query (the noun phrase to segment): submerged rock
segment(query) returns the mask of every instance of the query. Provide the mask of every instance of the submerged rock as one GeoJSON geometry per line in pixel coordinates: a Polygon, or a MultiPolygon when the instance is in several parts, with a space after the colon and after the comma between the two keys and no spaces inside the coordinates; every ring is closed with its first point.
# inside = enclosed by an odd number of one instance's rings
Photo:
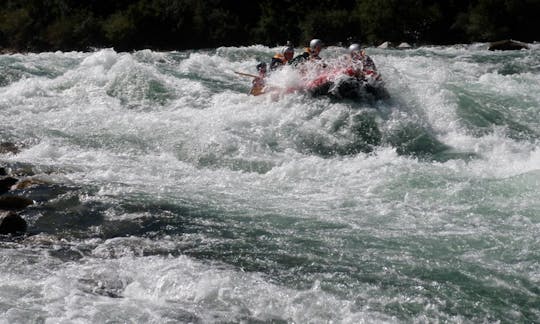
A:
{"type": "Polygon", "coordinates": [[[19,149],[14,143],[8,142],[4,142],[0,143],[0,154],[4,154],[8,153],[17,154],[21,151],[19,149]]]}
{"type": "Polygon", "coordinates": [[[0,179],[0,194],[3,194],[9,191],[13,185],[17,183],[18,181],[18,179],[11,177],[5,177],[0,179]]]}
{"type": "Polygon", "coordinates": [[[0,210],[18,210],[26,208],[28,206],[33,204],[33,200],[24,197],[18,196],[4,196],[0,197],[0,210]]]}
{"type": "Polygon", "coordinates": [[[0,212],[0,234],[4,235],[11,234],[13,235],[25,233],[27,229],[27,224],[25,220],[21,216],[14,212],[10,211],[11,212],[0,212]]]}
{"type": "Polygon", "coordinates": [[[528,45],[522,42],[517,41],[509,39],[510,40],[503,40],[490,43],[488,50],[492,51],[499,50],[514,50],[529,49],[528,45]]]}
{"type": "Polygon", "coordinates": [[[12,186],[12,189],[17,190],[26,189],[41,185],[43,185],[47,184],[47,183],[41,180],[33,178],[28,177],[28,178],[20,180],[16,184],[12,186]]]}

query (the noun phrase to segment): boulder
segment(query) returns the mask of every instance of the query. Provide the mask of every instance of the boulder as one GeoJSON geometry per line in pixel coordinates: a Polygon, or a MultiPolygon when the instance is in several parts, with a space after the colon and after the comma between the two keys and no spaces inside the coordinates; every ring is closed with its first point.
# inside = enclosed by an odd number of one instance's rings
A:
{"type": "Polygon", "coordinates": [[[393,44],[388,41],[387,41],[383,43],[378,46],[378,48],[386,49],[388,48],[392,48],[393,46],[393,44]]]}
{"type": "Polygon", "coordinates": [[[13,190],[17,190],[26,189],[45,184],[47,183],[38,179],[28,177],[30,178],[22,179],[10,188],[13,190]]]}
{"type": "Polygon", "coordinates": [[[409,44],[405,42],[403,42],[397,46],[397,48],[402,49],[409,49],[413,47],[409,44]]]}
{"type": "Polygon", "coordinates": [[[509,39],[510,40],[503,40],[490,43],[488,50],[492,51],[499,50],[514,50],[529,49],[529,46],[525,43],[509,39]]]}
{"type": "Polygon", "coordinates": [[[8,192],[13,185],[18,182],[18,179],[11,177],[2,177],[4,178],[0,178],[0,195],[5,193],[8,192]]]}
{"type": "Polygon", "coordinates": [[[19,52],[14,49],[10,48],[0,48],[0,54],[5,55],[9,55],[18,53],[19,52]]]}
{"type": "Polygon", "coordinates": [[[33,200],[24,197],[16,196],[0,196],[0,210],[18,210],[26,208],[28,206],[33,204],[33,200]]]}
{"type": "Polygon", "coordinates": [[[10,211],[11,212],[0,212],[0,234],[5,235],[10,234],[15,235],[24,233],[27,229],[27,224],[25,220],[21,216],[14,212],[10,211]]]}
{"type": "Polygon", "coordinates": [[[0,143],[0,154],[4,154],[9,153],[16,154],[20,152],[19,148],[13,143],[9,142],[4,142],[0,143]]]}

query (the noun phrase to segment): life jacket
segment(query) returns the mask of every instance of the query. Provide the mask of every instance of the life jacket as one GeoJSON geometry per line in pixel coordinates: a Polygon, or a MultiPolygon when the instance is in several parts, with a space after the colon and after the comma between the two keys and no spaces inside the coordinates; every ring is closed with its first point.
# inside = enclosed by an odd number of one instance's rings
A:
{"type": "Polygon", "coordinates": [[[294,66],[298,66],[297,65],[306,61],[315,60],[321,60],[321,59],[318,55],[314,55],[311,50],[310,48],[305,48],[304,52],[303,53],[298,55],[288,62],[294,66]]]}
{"type": "Polygon", "coordinates": [[[265,80],[263,75],[253,79],[252,82],[252,87],[250,91],[250,94],[256,96],[264,93],[265,85],[265,80]]]}
{"type": "Polygon", "coordinates": [[[274,70],[279,67],[286,64],[287,62],[287,60],[282,53],[276,53],[272,59],[270,65],[270,69],[273,70],[274,70]]]}
{"type": "Polygon", "coordinates": [[[307,59],[312,60],[321,60],[320,56],[318,54],[314,54],[311,49],[312,48],[307,47],[306,49],[305,47],[305,53],[308,53],[309,54],[309,58],[307,59]]]}
{"type": "Polygon", "coordinates": [[[283,54],[279,53],[276,53],[273,58],[273,59],[280,60],[284,63],[287,61],[283,54]]]}
{"type": "Polygon", "coordinates": [[[275,54],[273,58],[272,56],[272,63],[275,64],[283,64],[287,63],[287,60],[284,55],[280,53],[276,53],[276,56],[275,54]]]}

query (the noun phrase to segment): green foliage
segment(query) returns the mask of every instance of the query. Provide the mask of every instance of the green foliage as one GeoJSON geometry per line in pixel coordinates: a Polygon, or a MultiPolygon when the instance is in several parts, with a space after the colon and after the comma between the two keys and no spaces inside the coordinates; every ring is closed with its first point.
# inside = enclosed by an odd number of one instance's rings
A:
{"type": "Polygon", "coordinates": [[[308,14],[301,23],[300,26],[303,33],[302,38],[307,42],[309,39],[318,38],[324,39],[328,44],[336,43],[350,37],[352,37],[360,34],[360,30],[359,26],[355,25],[352,17],[346,10],[331,10],[329,11],[318,11],[308,14]]]}
{"type": "Polygon", "coordinates": [[[43,37],[46,44],[55,49],[69,50],[75,48],[83,48],[94,45],[95,39],[100,32],[100,25],[90,12],[90,14],[82,12],[77,12],[58,19],[49,24],[46,28],[43,37]]]}
{"type": "Polygon", "coordinates": [[[254,39],[258,39],[260,43],[272,45],[283,44],[288,40],[292,41],[295,44],[299,44],[301,31],[299,23],[300,14],[295,7],[294,2],[289,3],[285,1],[286,5],[281,5],[277,4],[272,1],[261,2],[259,9],[260,11],[260,17],[257,19],[255,27],[252,33],[254,39]]]}
{"type": "Polygon", "coordinates": [[[497,0],[479,0],[468,12],[460,17],[460,21],[469,39],[474,40],[487,41],[495,39],[513,38],[517,38],[525,40],[538,40],[537,33],[540,27],[538,16],[540,12],[540,1],[535,0],[521,1],[497,0]]]}
{"type": "Polygon", "coordinates": [[[134,23],[129,16],[121,12],[117,12],[108,17],[102,24],[102,28],[105,35],[106,39],[109,44],[115,44],[121,47],[125,47],[129,44],[136,33],[136,28],[134,23]]]}
{"type": "Polygon", "coordinates": [[[32,20],[28,11],[28,9],[23,8],[19,8],[14,10],[5,10],[0,13],[0,32],[4,38],[7,38],[7,47],[22,48],[26,47],[28,42],[32,36],[32,20]]]}
{"type": "Polygon", "coordinates": [[[242,32],[239,25],[240,21],[239,17],[235,14],[226,9],[220,8],[212,8],[208,13],[206,17],[206,23],[211,26],[220,26],[212,32],[210,32],[208,36],[210,41],[213,43],[222,44],[229,44],[233,45],[237,43],[239,39],[238,34],[242,32]]]}
{"type": "Polygon", "coordinates": [[[443,44],[448,43],[494,40],[504,38],[511,38],[527,41],[538,40],[540,0],[449,0],[444,2],[433,0],[322,0],[318,1],[294,0],[241,1],[229,0],[40,0],[4,0],[0,13],[0,47],[18,50],[84,50],[91,46],[98,47],[113,46],[119,50],[127,50],[143,48],[166,49],[179,49],[245,45],[257,43],[268,45],[284,44],[288,39],[298,46],[306,45],[310,38],[321,38],[327,44],[346,43],[350,41],[378,44],[384,41],[443,44]]]}
{"type": "Polygon", "coordinates": [[[396,15],[395,10],[398,0],[365,0],[360,2],[355,13],[359,16],[365,30],[366,40],[371,43],[384,41],[378,38],[384,37],[387,40],[395,41],[398,38],[396,34],[400,31],[392,27],[395,23],[394,19],[396,15]]]}
{"type": "Polygon", "coordinates": [[[499,23],[505,20],[501,19],[507,14],[507,9],[503,1],[493,0],[480,0],[478,4],[471,9],[468,15],[468,23],[466,27],[466,31],[468,35],[475,35],[481,39],[479,40],[487,40],[492,39],[500,35],[506,38],[507,30],[506,24],[501,24],[499,23]]]}

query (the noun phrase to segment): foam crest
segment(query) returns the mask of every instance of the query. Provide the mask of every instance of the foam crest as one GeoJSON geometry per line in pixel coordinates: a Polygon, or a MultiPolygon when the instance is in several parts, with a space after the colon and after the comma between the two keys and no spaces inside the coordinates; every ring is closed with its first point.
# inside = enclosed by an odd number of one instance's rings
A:
{"type": "Polygon", "coordinates": [[[119,54],[112,49],[106,49],[93,53],[84,59],[81,63],[81,67],[92,68],[98,68],[103,71],[108,71],[118,60],[119,54]]]}
{"type": "MultiPolygon", "coordinates": [[[[375,311],[354,309],[353,303],[330,296],[317,286],[307,290],[297,290],[284,288],[267,282],[259,275],[236,271],[218,265],[201,263],[186,257],[173,258],[151,257],[136,259],[129,257],[122,257],[117,259],[107,260],[90,260],[84,265],[71,264],[58,271],[56,275],[45,280],[43,284],[43,296],[36,298],[33,302],[49,302],[42,315],[48,320],[60,322],[82,317],[89,321],[117,320],[139,321],[145,319],[155,323],[166,319],[178,321],[201,321],[205,322],[255,320],[281,320],[299,322],[329,318],[347,323],[355,323],[367,321],[389,321],[390,318],[375,311]]],[[[8,314],[8,319],[17,319],[12,314],[8,314]]]]}

